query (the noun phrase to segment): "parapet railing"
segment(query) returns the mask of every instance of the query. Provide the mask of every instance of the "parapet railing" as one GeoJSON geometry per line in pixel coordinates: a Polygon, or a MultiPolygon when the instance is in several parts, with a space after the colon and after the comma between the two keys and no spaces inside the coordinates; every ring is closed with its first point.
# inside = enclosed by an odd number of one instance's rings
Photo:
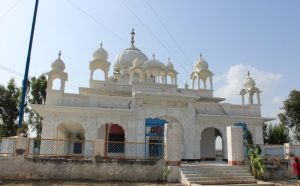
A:
{"type": "Polygon", "coordinates": [[[28,155],[43,156],[74,156],[93,157],[94,155],[94,141],[90,140],[77,140],[55,139],[45,139],[29,138],[27,142],[27,148],[26,152],[28,155]]]}
{"type": "Polygon", "coordinates": [[[16,149],[16,138],[10,137],[0,137],[0,155],[6,155],[4,156],[11,155],[15,155],[16,149]]]}
{"type": "MultiPolygon", "coordinates": [[[[26,156],[47,157],[83,157],[107,159],[118,159],[141,160],[157,160],[164,159],[165,153],[165,143],[159,143],[131,142],[107,141],[98,139],[96,140],[81,140],[59,139],[48,139],[28,138],[24,138],[21,144],[25,144],[24,153],[26,156]]],[[[15,155],[18,150],[20,150],[15,147],[22,145],[17,145],[17,138],[0,138],[0,156],[15,155]]]]}
{"type": "Polygon", "coordinates": [[[165,151],[165,147],[164,143],[153,143],[133,142],[125,142],[107,141],[104,146],[104,150],[102,154],[104,158],[115,159],[149,159],[156,160],[163,159],[164,157],[165,151]]]}

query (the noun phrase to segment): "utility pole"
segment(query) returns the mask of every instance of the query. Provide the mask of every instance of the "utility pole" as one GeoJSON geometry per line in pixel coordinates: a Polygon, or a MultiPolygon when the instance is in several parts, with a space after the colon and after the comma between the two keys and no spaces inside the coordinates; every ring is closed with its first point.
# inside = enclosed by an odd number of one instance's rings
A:
{"type": "Polygon", "coordinates": [[[19,118],[18,126],[20,130],[21,127],[22,128],[23,117],[24,113],[24,108],[25,98],[27,90],[27,82],[29,69],[30,61],[31,52],[33,39],[35,27],[37,11],[38,7],[39,0],[36,0],[35,5],[33,19],[31,30],[31,33],[30,38],[28,51],[26,64],[24,76],[23,83],[22,91],[22,95],[20,103],[19,118]]]}

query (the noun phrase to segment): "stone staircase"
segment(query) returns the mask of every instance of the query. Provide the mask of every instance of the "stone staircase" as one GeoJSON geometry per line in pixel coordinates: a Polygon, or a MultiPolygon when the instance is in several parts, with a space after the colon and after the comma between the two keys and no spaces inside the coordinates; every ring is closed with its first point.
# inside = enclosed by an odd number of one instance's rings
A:
{"type": "Polygon", "coordinates": [[[258,182],[251,174],[248,166],[232,166],[225,164],[201,164],[191,165],[187,164],[180,167],[180,180],[182,184],[187,185],[195,186],[204,185],[219,185],[217,186],[225,185],[248,186],[276,186],[270,183],[264,182],[258,182]]]}

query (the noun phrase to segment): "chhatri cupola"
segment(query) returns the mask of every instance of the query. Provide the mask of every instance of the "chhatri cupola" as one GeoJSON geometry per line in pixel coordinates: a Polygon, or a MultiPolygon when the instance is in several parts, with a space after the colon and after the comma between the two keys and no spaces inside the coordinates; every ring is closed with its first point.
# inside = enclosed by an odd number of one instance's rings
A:
{"type": "Polygon", "coordinates": [[[251,78],[250,73],[249,71],[248,71],[246,79],[245,79],[243,84],[245,88],[240,91],[240,94],[242,98],[242,103],[244,106],[245,102],[245,96],[249,97],[248,98],[248,104],[254,104],[254,96],[256,93],[257,99],[257,104],[260,104],[260,95],[261,91],[256,87],[256,85],[255,81],[251,78]]]}
{"type": "Polygon", "coordinates": [[[58,89],[62,92],[64,92],[65,86],[65,82],[68,81],[68,74],[64,72],[65,68],[65,65],[62,59],[61,58],[61,51],[59,51],[58,57],[51,65],[51,71],[47,73],[48,78],[47,87],[48,90],[53,88],[53,81],[57,79],[59,79],[61,81],[60,84],[60,89],[58,89]]]}
{"type": "Polygon", "coordinates": [[[94,51],[92,59],[90,62],[89,66],[90,72],[90,80],[93,80],[94,76],[94,71],[98,69],[103,71],[104,75],[105,81],[108,81],[108,73],[110,66],[110,62],[107,61],[108,57],[108,55],[107,51],[103,48],[103,44],[101,43],[99,48],[95,51],[94,51]]]}
{"type": "Polygon", "coordinates": [[[210,85],[210,89],[213,90],[213,83],[212,79],[213,73],[209,70],[209,66],[207,62],[202,56],[202,54],[200,54],[200,56],[196,61],[194,65],[194,69],[192,73],[191,74],[192,85],[192,89],[200,89],[202,88],[207,89],[207,80],[209,80],[210,85]],[[197,86],[195,86],[195,85],[195,80],[197,84],[197,86]],[[203,84],[203,86],[201,86],[201,81],[203,84]]]}

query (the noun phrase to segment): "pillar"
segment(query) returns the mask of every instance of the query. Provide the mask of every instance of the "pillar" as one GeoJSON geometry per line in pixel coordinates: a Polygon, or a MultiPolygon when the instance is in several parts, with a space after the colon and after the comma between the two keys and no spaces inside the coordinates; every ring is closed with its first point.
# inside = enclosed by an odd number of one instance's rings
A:
{"type": "Polygon", "coordinates": [[[228,126],[227,129],[227,144],[228,160],[228,164],[235,165],[243,165],[244,163],[243,141],[243,128],[239,126],[228,126]]]}
{"type": "Polygon", "coordinates": [[[210,82],[210,87],[212,91],[213,89],[213,83],[211,75],[209,78],[210,82]]]}
{"type": "Polygon", "coordinates": [[[246,104],[244,102],[244,95],[241,95],[242,99],[242,105],[246,104]]]}
{"type": "Polygon", "coordinates": [[[164,137],[165,145],[164,158],[166,161],[166,168],[170,169],[172,170],[170,174],[168,175],[167,180],[169,182],[178,182],[179,180],[179,168],[181,164],[181,159],[182,141],[183,141],[182,136],[182,131],[180,125],[177,123],[166,123],[164,127],[164,137]]]}
{"type": "Polygon", "coordinates": [[[195,79],[192,79],[192,89],[194,89],[194,83],[195,79]]]}

